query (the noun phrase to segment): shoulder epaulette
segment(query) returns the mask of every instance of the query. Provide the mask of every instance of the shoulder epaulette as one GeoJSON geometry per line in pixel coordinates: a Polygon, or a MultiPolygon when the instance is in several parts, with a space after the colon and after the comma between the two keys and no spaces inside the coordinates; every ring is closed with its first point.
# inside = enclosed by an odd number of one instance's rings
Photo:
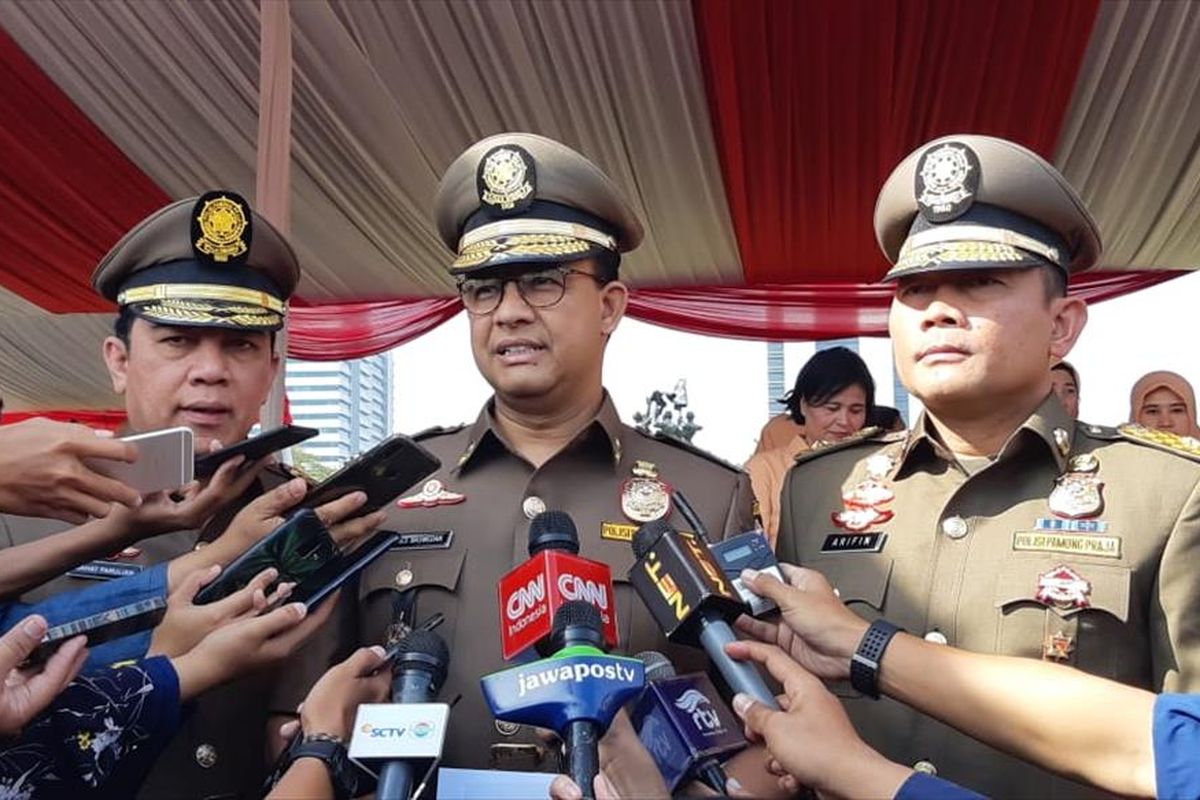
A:
{"type": "Polygon", "coordinates": [[[741,468],[689,442],[659,433],[650,434],[634,426],[633,430],[640,435],[653,440],[678,448],[735,472],[742,472],[741,468]]]}
{"type": "Polygon", "coordinates": [[[879,426],[869,426],[839,442],[820,444],[797,454],[794,459],[796,464],[806,462],[827,454],[844,450],[863,444],[884,444],[903,440],[907,434],[902,431],[897,432],[883,431],[879,426]]]}
{"type": "Polygon", "coordinates": [[[453,434],[462,430],[468,425],[464,423],[462,424],[447,426],[433,426],[411,435],[411,439],[417,442],[437,436],[453,434]]]}
{"type": "Polygon", "coordinates": [[[1122,439],[1168,452],[1196,461],[1200,461],[1200,440],[1189,436],[1180,436],[1170,432],[1152,429],[1136,424],[1128,424],[1120,426],[1116,429],[1122,439]]]}

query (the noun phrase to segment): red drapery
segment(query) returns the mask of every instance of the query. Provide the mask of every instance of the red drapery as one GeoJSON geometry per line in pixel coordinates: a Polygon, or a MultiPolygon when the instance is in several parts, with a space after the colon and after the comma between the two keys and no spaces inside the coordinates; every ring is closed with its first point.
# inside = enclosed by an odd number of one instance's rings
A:
{"type": "Polygon", "coordinates": [[[116,431],[124,424],[126,417],[124,410],[118,409],[109,410],[51,410],[27,412],[4,412],[0,417],[0,424],[14,424],[34,417],[43,417],[58,421],[83,424],[93,428],[116,431]]]}
{"type": "Polygon", "coordinates": [[[991,134],[1017,141],[1046,156],[1052,155],[1098,9],[1098,0],[972,0],[968,2],[901,2],[897,0],[693,0],[697,38],[728,200],[747,285],[874,281],[886,271],[871,228],[877,190],[900,159],[924,141],[956,131],[991,134]]]}
{"type": "Polygon", "coordinates": [[[18,46],[4,29],[0,29],[0,150],[0,208],[4,208],[4,219],[0,226],[0,285],[54,313],[101,311],[112,307],[90,289],[90,275],[96,263],[127,229],[171,199],[138,168],[91,121],[18,46]]]}
{"type": "MultiPolygon", "coordinates": [[[[810,340],[887,334],[887,317],[892,295],[892,286],[880,284],[790,284],[749,287],[723,287],[637,290],[631,294],[629,316],[645,321],[689,332],[728,337],[761,340],[810,340]]],[[[1079,275],[1071,281],[1070,292],[1093,303],[1188,274],[1184,271],[1147,271],[1143,272],[1099,272],[1079,275]]]]}
{"type": "Polygon", "coordinates": [[[352,359],[375,354],[396,347],[440,325],[462,309],[457,296],[306,306],[293,306],[289,312],[289,330],[288,353],[291,357],[321,361],[352,359]]]}

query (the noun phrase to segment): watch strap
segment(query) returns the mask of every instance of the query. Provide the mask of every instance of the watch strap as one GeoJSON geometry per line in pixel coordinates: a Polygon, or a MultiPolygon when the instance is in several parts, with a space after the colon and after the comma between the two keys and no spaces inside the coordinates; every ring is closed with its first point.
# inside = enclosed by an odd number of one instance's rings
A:
{"type": "Polygon", "coordinates": [[[880,663],[884,653],[895,634],[903,631],[903,629],[883,619],[873,621],[863,636],[850,663],[850,683],[855,690],[873,699],[879,699],[878,675],[880,663]]]}

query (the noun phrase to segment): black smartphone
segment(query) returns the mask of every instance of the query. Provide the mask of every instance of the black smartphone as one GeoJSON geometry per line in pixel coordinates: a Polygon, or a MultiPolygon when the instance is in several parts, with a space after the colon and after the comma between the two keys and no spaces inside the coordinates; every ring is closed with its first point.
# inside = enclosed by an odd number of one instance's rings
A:
{"type": "Polygon", "coordinates": [[[31,665],[44,663],[65,641],[82,634],[86,636],[90,647],[147,630],[158,624],[166,613],[167,597],[154,597],[108,610],[50,627],[39,645],[25,662],[31,665]]]}
{"type": "Polygon", "coordinates": [[[217,601],[243,588],[260,572],[274,566],[279,572],[278,578],[267,590],[268,594],[280,581],[301,583],[338,556],[338,548],[324,525],[312,509],[299,509],[273,531],[238,557],[222,571],[214,581],[201,589],[194,599],[194,604],[201,605],[217,601]]]}
{"type": "Polygon", "coordinates": [[[310,611],[335,592],[343,585],[391,548],[399,538],[399,534],[392,531],[379,531],[352,552],[337,555],[318,570],[300,582],[280,605],[296,602],[303,602],[310,611]]]}
{"type": "Polygon", "coordinates": [[[358,516],[378,510],[422,480],[437,471],[441,465],[440,460],[422,446],[406,436],[396,435],[387,439],[340,470],[307,493],[302,505],[310,508],[322,505],[354,491],[364,491],[367,496],[366,504],[354,513],[358,516]]]}
{"type": "Polygon", "coordinates": [[[195,459],[194,478],[199,479],[207,478],[214,474],[220,466],[233,457],[244,455],[247,462],[252,462],[273,453],[292,446],[318,435],[320,430],[301,426],[288,425],[273,429],[231,445],[212,453],[202,455],[195,459]]]}

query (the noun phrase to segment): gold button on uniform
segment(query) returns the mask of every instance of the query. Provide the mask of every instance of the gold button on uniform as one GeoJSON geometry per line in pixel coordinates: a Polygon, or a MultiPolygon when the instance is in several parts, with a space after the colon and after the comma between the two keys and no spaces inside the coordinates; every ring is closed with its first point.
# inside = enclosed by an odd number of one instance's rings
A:
{"type": "Polygon", "coordinates": [[[960,539],[967,535],[968,531],[968,526],[965,520],[960,516],[955,515],[944,519],[941,526],[944,534],[953,539],[960,539]]]}
{"type": "Polygon", "coordinates": [[[198,765],[205,769],[210,769],[217,763],[217,751],[215,747],[210,744],[205,743],[198,746],[195,751],[195,760],[198,765]]]}
{"type": "Polygon", "coordinates": [[[931,630],[924,635],[925,641],[935,644],[944,645],[948,643],[948,639],[941,631],[935,630],[931,630]]]}
{"type": "Polygon", "coordinates": [[[927,760],[920,760],[913,765],[913,769],[917,772],[924,773],[935,777],[938,773],[936,766],[931,762],[927,760]]]}
{"type": "Polygon", "coordinates": [[[534,496],[530,496],[525,498],[522,504],[522,510],[526,517],[531,520],[539,514],[544,512],[548,509],[545,503],[540,497],[534,496]]]}
{"type": "Polygon", "coordinates": [[[396,573],[395,580],[396,585],[400,587],[407,587],[413,580],[413,574],[411,570],[406,568],[407,569],[402,569],[396,573]]]}

